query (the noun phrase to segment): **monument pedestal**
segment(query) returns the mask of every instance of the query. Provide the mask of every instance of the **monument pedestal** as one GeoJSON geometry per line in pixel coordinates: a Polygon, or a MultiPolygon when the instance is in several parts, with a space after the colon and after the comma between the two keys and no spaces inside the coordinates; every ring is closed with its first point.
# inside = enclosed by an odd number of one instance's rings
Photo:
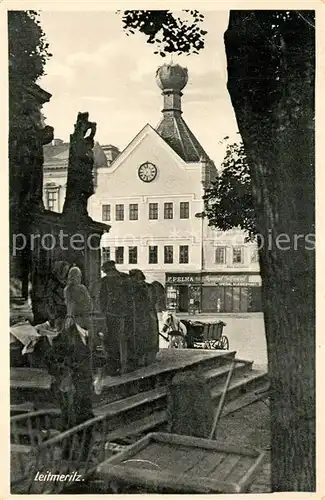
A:
{"type": "Polygon", "coordinates": [[[34,322],[38,323],[47,319],[45,311],[45,292],[50,272],[55,261],[64,260],[71,265],[76,265],[81,269],[85,285],[89,288],[100,276],[101,257],[100,252],[100,242],[102,235],[110,229],[108,225],[93,221],[90,217],[75,219],[50,211],[35,214],[31,218],[26,236],[30,262],[28,268],[30,280],[32,287],[32,304],[34,316],[34,322]]]}

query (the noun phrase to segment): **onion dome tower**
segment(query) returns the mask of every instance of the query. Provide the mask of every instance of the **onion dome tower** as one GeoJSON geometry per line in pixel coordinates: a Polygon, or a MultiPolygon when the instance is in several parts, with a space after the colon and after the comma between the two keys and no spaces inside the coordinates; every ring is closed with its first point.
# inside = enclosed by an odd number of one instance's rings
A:
{"type": "Polygon", "coordinates": [[[182,91],[185,87],[188,81],[188,73],[187,69],[180,66],[181,65],[170,63],[172,64],[165,64],[159,67],[156,74],[156,80],[158,87],[162,90],[162,94],[164,98],[163,117],[156,130],[159,134],[185,162],[200,162],[202,157],[208,158],[208,156],[183,119],[181,105],[182,91]]]}

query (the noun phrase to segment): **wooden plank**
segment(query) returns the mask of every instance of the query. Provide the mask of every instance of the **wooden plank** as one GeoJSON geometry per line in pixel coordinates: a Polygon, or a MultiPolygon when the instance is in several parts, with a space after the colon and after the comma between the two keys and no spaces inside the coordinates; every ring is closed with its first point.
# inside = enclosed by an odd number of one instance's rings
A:
{"type": "Polygon", "coordinates": [[[130,447],[124,451],[110,458],[98,466],[97,470],[100,472],[101,468],[104,467],[110,467],[110,466],[118,463],[131,457],[136,453],[143,449],[143,448],[148,446],[151,441],[150,434],[145,436],[130,447]]]}
{"type": "MultiPolygon", "coordinates": [[[[225,479],[226,475],[227,477],[233,469],[240,460],[242,458],[238,455],[232,454],[228,454],[230,455],[225,456],[224,460],[222,460],[210,474],[211,479],[212,478],[221,479],[225,479]]],[[[232,476],[230,479],[232,480],[232,476]]]]}
{"type": "Polygon", "coordinates": [[[152,442],[146,447],[141,449],[140,452],[132,455],[133,458],[139,458],[137,457],[146,458],[153,458],[157,456],[161,453],[163,447],[160,443],[152,442]]]}
{"type": "Polygon", "coordinates": [[[225,474],[224,480],[227,481],[230,479],[230,474],[231,476],[231,481],[235,483],[238,483],[245,475],[252,465],[254,460],[253,458],[245,456],[241,456],[239,461],[235,466],[233,469],[232,468],[226,476],[225,474]]]}
{"type": "Polygon", "coordinates": [[[11,404],[10,407],[10,411],[13,412],[17,412],[24,413],[31,412],[35,411],[35,406],[33,403],[29,402],[24,402],[26,403],[15,404],[11,404]]]}
{"type": "Polygon", "coordinates": [[[20,437],[25,436],[30,436],[37,437],[41,436],[43,439],[49,439],[58,435],[60,432],[59,430],[51,429],[46,429],[48,430],[42,429],[28,429],[24,427],[18,427],[18,434],[20,437]]]}
{"type": "Polygon", "coordinates": [[[222,453],[233,453],[239,455],[245,455],[257,458],[259,454],[257,450],[249,448],[244,447],[240,447],[233,445],[229,444],[224,444],[214,441],[206,439],[189,436],[177,435],[178,434],[156,433],[150,434],[150,438],[156,441],[176,444],[183,445],[191,447],[200,448],[218,451],[222,453]]]}
{"type": "MultiPolygon", "coordinates": [[[[259,382],[264,384],[264,379],[268,372],[261,370],[249,370],[243,377],[237,378],[232,382],[231,382],[229,387],[228,392],[229,393],[243,386],[246,386],[247,390],[250,384],[259,382]]],[[[222,392],[222,387],[217,387],[213,389],[211,395],[212,399],[215,399],[221,396],[222,392]]]]}
{"type": "MultiPolygon", "coordinates": [[[[202,375],[203,378],[208,381],[209,380],[218,377],[222,375],[228,375],[231,364],[231,359],[227,364],[205,371],[202,375]]],[[[234,369],[234,374],[236,374],[236,371],[240,371],[240,369],[245,367],[247,365],[244,363],[237,363],[237,359],[236,361],[236,365],[234,369]]]]}
{"type": "Polygon", "coordinates": [[[264,462],[266,457],[266,453],[261,453],[259,457],[254,462],[250,468],[248,470],[244,476],[238,483],[239,487],[240,487],[241,491],[247,491],[247,490],[253,481],[257,473],[260,469],[262,466],[264,462]]]}
{"type": "Polygon", "coordinates": [[[101,476],[107,485],[113,480],[121,481],[129,484],[142,486],[154,489],[163,488],[180,492],[203,493],[239,493],[240,491],[235,484],[212,480],[208,478],[201,480],[194,475],[190,476],[186,475],[178,476],[170,472],[165,472],[150,470],[134,469],[130,467],[115,465],[114,467],[101,468],[101,476]]]}
{"type": "Polygon", "coordinates": [[[192,459],[192,463],[187,467],[185,463],[186,468],[186,470],[184,466],[184,473],[189,474],[196,474],[197,468],[198,470],[199,465],[206,455],[206,450],[202,450],[195,448],[195,457],[196,458],[192,459]]]}
{"type": "MultiPolygon", "coordinates": [[[[174,445],[167,443],[154,443],[149,447],[148,452],[150,452],[150,461],[154,462],[162,471],[169,470],[175,466],[175,460],[174,455],[176,450],[174,445]]],[[[149,456],[145,454],[145,450],[143,450],[143,455],[146,459],[149,456]]],[[[138,455],[135,455],[134,458],[138,458],[138,455]]]]}
{"type": "Polygon", "coordinates": [[[225,406],[222,414],[222,418],[241,409],[254,403],[264,399],[264,396],[253,390],[251,390],[246,393],[230,401],[225,403],[225,406]]]}
{"type": "Polygon", "coordinates": [[[173,447],[172,456],[170,463],[168,468],[177,473],[184,474],[189,470],[194,468],[199,461],[203,459],[206,453],[206,450],[201,451],[195,448],[190,448],[183,446],[176,446],[178,447],[173,447]]]}
{"type": "Polygon", "coordinates": [[[157,443],[153,442],[151,442],[148,446],[144,447],[136,453],[129,457],[130,458],[134,458],[140,460],[153,460],[160,454],[161,450],[161,445],[157,443]]]}
{"type": "Polygon", "coordinates": [[[10,423],[15,422],[23,422],[25,419],[27,422],[27,419],[36,417],[41,416],[46,416],[44,415],[52,416],[56,417],[61,415],[61,411],[59,409],[51,408],[53,409],[48,409],[38,410],[21,415],[17,415],[10,417],[10,423]]]}
{"type": "Polygon", "coordinates": [[[131,396],[122,399],[97,408],[94,411],[95,415],[98,416],[100,415],[111,416],[115,415],[123,411],[126,411],[137,407],[143,404],[149,403],[161,398],[165,397],[167,394],[167,389],[164,387],[158,387],[158,388],[148,391],[131,396]]]}
{"type": "Polygon", "coordinates": [[[155,427],[167,421],[167,411],[162,411],[160,412],[156,412],[141,419],[135,421],[129,424],[119,428],[109,433],[106,439],[108,441],[112,441],[130,436],[133,436],[151,430],[155,427]]]}
{"type": "Polygon", "coordinates": [[[33,448],[29,445],[15,444],[11,444],[10,449],[11,453],[20,453],[27,454],[31,453],[32,449],[33,448]]]}
{"type": "Polygon", "coordinates": [[[196,476],[198,478],[210,477],[210,475],[215,468],[225,459],[226,455],[221,453],[215,452],[209,452],[205,451],[205,454],[201,460],[197,463],[196,468],[192,471],[196,476]]]}
{"type": "Polygon", "coordinates": [[[216,362],[218,358],[230,357],[235,355],[235,351],[221,351],[217,352],[188,350],[180,350],[176,353],[171,351],[177,351],[173,349],[164,349],[159,352],[160,357],[159,357],[158,361],[146,367],[139,368],[129,373],[123,374],[119,377],[108,377],[104,379],[104,386],[103,391],[107,388],[126,384],[150,377],[184,369],[194,367],[203,363],[208,359],[215,358],[216,362]]]}

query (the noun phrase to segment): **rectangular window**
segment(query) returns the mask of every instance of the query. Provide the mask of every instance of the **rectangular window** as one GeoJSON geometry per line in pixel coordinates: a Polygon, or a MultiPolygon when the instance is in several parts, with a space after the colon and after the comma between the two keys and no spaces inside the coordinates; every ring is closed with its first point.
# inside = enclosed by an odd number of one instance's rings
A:
{"type": "Polygon", "coordinates": [[[157,264],[158,262],[158,247],[156,246],[149,246],[149,264],[157,264]]]}
{"type": "Polygon", "coordinates": [[[102,205],[102,220],[105,221],[110,221],[111,219],[111,206],[109,205],[102,205]]]}
{"type": "Polygon", "coordinates": [[[164,203],[164,219],[173,219],[173,203],[164,203]]]}
{"type": "Polygon", "coordinates": [[[115,258],[116,264],[123,264],[124,262],[124,247],[116,247],[115,254],[115,258]]]}
{"type": "Polygon", "coordinates": [[[102,261],[105,262],[110,260],[110,247],[103,247],[102,250],[102,261]]]}
{"type": "Polygon", "coordinates": [[[215,253],[215,263],[218,264],[225,264],[226,262],[226,248],[224,247],[217,247],[215,253]]]}
{"type": "Polygon", "coordinates": [[[233,249],[233,264],[241,264],[243,261],[243,256],[242,247],[236,247],[234,248],[233,249]]]}
{"type": "Polygon", "coordinates": [[[138,220],[138,204],[130,204],[129,207],[129,220],[138,220]]]}
{"type": "Polygon", "coordinates": [[[164,263],[167,264],[172,264],[173,262],[173,246],[164,246],[164,263]]]}
{"type": "Polygon", "coordinates": [[[115,208],[115,217],[116,221],[123,221],[124,219],[124,205],[122,204],[117,204],[115,208]]]}
{"type": "Polygon", "coordinates": [[[259,261],[259,257],[258,250],[256,249],[252,249],[251,258],[251,263],[258,263],[259,261]]]}
{"type": "Polygon", "coordinates": [[[188,219],[189,217],[189,202],[180,202],[180,219],[188,219]]]}
{"type": "Polygon", "coordinates": [[[184,245],[179,247],[179,263],[184,264],[188,264],[189,262],[189,248],[186,244],[184,247],[184,245]]]}
{"type": "Polygon", "coordinates": [[[48,190],[46,194],[47,194],[47,209],[53,211],[55,210],[57,202],[57,191],[52,190],[48,190]]]}
{"type": "Polygon", "coordinates": [[[149,203],[149,220],[157,220],[158,218],[158,203],[149,203]]]}
{"type": "Polygon", "coordinates": [[[137,247],[135,246],[131,247],[129,247],[129,264],[137,264],[137,247]]]}

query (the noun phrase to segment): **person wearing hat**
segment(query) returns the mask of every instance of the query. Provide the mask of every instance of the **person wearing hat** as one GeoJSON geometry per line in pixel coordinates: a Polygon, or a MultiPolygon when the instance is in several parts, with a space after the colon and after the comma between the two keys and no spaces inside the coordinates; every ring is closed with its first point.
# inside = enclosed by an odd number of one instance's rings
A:
{"type": "Polygon", "coordinates": [[[111,375],[118,375],[121,371],[121,356],[126,358],[125,345],[128,343],[126,337],[132,333],[132,311],[131,290],[130,277],[125,273],[118,271],[114,261],[111,260],[103,263],[102,271],[107,275],[101,279],[100,292],[99,297],[100,309],[106,320],[106,330],[103,336],[103,343],[105,351],[106,361],[106,370],[111,375]]]}
{"type": "Polygon", "coordinates": [[[133,291],[132,295],[135,332],[136,346],[136,364],[139,366],[147,366],[155,361],[157,352],[159,351],[159,331],[157,314],[156,309],[157,297],[153,286],[145,281],[145,277],[142,271],[138,269],[131,269],[129,273],[133,286],[133,291]]]}

